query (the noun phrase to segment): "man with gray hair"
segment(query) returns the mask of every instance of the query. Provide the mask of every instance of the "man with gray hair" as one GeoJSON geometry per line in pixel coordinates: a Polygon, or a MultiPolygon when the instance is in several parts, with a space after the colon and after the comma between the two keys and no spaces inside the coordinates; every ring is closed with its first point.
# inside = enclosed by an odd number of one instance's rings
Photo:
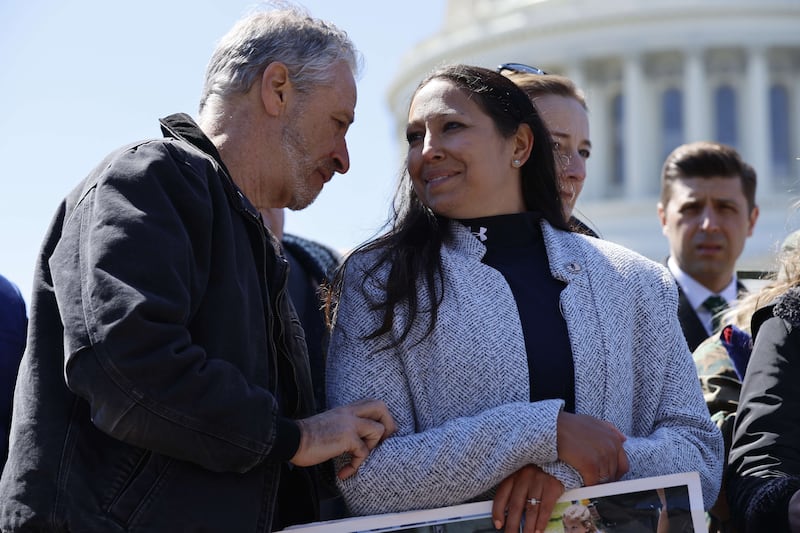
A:
{"type": "Polygon", "coordinates": [[[8,463],[0,480],[0,531],[269,531],[316,518],[315,465],[346,453],[352,460],[337,473],[342,478],[353,474],[373,448],[395,429],[393,420],[383,402],[370,400],[316,413],[304,336],[286,291],[287,266],[274,236],[265,228],[260,212],[273,208],[301,209],[310,204],[335,173],[345,173],[350,165],[344,136],[354,118],[358,54],[344,32],[291,7],[246,16],[222,39],[209,64],[197,123],[183,113],[161,119],[164,138],[135,143],[112,153],[68,195],[57,211],[43,245],[35,275],[28,346],[18,374],[8,463]]]}

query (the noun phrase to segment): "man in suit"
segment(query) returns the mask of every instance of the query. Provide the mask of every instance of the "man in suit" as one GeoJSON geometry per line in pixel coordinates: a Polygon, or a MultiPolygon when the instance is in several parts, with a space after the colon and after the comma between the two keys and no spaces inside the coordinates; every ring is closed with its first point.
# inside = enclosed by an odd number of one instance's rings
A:
{"type": "Polygon", "coordinates": [[[662,170],[660,199],[657,208],[663,231],[668,240],[670,251],[667,265],[677,282],[679,290],[679,319],[689,347],[692,351],[718,328],[713,319],[744,289],[737,279],[735,265],[744,247],[746,239],[751,236],[759,213],[755,200],[756,186],[756,173],[732,147],[713,142],[696,142],[679,146],[667,157],[662,170]]]}

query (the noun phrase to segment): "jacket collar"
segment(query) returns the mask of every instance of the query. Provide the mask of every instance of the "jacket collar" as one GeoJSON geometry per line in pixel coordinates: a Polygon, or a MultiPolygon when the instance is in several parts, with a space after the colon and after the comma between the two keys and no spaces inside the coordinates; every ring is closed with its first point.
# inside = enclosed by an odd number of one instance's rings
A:
{"type": "Polygon", "coordinates": [[[487,250],[486,246],[463,224],[456,220],[449,220],[450,232],[453,240],[445,240],[443,246],[454,251],[461,251],[471,257],[479,261],[483,258],[487,250]]]}
{"type": "Polygon", "coordinates": [[[551,276],[568,284],[584,276],[586,271],[586,262],[581,241],[589,238],[584,235],[572,232],[567,232],[553,227],[543,218],[540,223],[550,266],[551,276]]]}
{"type": "Polygon", "coordinates": [[[162,131],[165,137],[181,140],[190,144],[212,158],[220,168],[225,177],[223,182],[229,195],[244,211],[261,221],[261,215],[234,182],[216,147],[189,115],[184,113],[175,113],[159,120],[162,131]]]}
{"type": "MultiPolygon", "coordinates": [[[[556,279],[569,283],[584,273],[585,269],[585,261],[579,241],[583,236],[554,228],[543,218],[540,223],[552,276],[556,279]]],[[[453,250],[458,250],[480,261],[486,253],[486,248],[472,232],[460,222],[451,219],[450,223],[452,242],[446,242],[444,246],[453,250]]]]}
{"type": "Polygon", "coordinates": [[[186,141],[199,149],[214,158],[217,163],[229,174],[216,147],[189,115],[184,113],[176,113],[163,118],[159,120],[164,137],[170,137],[186,141]]]}
{"type": "Polygon", "coordinates": [[[800,288],[796,287],[791,287],[776,300],[774,310],[774,315],[787,321],[794,327],[800,326],[800,288]]]}

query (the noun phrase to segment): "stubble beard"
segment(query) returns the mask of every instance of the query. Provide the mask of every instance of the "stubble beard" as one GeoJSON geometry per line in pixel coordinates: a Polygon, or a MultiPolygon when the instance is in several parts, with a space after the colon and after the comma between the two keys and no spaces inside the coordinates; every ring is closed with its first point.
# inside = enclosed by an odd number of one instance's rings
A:
{"type": "Polygon", "coordinates": [[[287,207],[291,210],[301,210],[311,204],[316,198],[320,191],[310,183],[315,164],[304,150],[308,146],[304,136],[299,130],[291,125],[286,125],[282,132],[282,144],[287,164],[287,181],[290,188],[291,196],[287,207]]]}

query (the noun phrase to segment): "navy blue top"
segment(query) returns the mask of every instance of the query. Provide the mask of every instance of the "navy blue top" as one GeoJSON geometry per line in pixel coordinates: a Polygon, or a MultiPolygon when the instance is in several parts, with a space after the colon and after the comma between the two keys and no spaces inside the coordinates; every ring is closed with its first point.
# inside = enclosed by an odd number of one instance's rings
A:
{"type": "Polygon", "coordinates": [[[531,397],[531,401],[560,398],[565,401],[565,411],[574,412],[575,394],[574,367],[567,325],[560,311],[560,294],[566,283],[554,278],[551,274],[539,223],[540,217],[537,213],[527,212],[516,214],[487,217],[461,221],[488,247],[482,262],[503,274],[510,287],[516,302],[521,321],[528,361],[531,397]]]}
{"type": "Polygon", "coordinates": [[[0,471],[5,461],[8,449],[8,438],[11,419],[12,401],[18,367],[26,344],[27,319],[25,302],[18,288],[4,277],[0,276],[0,471]]]}

